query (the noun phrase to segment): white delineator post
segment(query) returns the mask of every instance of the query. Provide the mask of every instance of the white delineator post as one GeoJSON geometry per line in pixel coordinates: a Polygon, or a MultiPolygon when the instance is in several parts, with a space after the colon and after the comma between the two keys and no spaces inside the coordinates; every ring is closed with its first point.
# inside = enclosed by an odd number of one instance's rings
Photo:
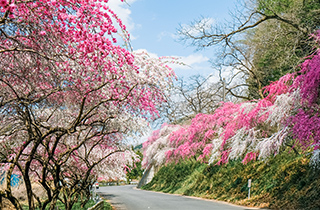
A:
{"type": "Polygon", "coordinates": [[[248,199],[250,199],[250,193],[251,183],[251,179],[248,179],[248,189],[249,187],[248,194],[248,199]]]}

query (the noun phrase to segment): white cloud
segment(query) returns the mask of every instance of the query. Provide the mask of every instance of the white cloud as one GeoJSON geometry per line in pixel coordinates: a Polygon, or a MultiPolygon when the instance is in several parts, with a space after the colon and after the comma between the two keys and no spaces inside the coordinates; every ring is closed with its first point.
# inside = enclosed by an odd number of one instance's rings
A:
{"type": "Polygon", "coordinates": [[[209,58],[205,56],[204,56],[201,54],[193,54],[191,55],[190,55],[186,57],[181,57],[181,61],[186,64],[186,65],[191,66],[195,64],[203,63],[204,62],[208,62],[209,60],[209,58]]]}
{"type": "Polygon", "coordinates": [[[186,70],[190,70],[191,69],[196,70],[201,69],[201,66],[208,63],[209,59],[209,58],[201,54],[190,54],[192,55],[184,56],[174,56],[172,57],[180,58],[179,61],[186,65],[172,64],[170,64],[170,67],[174,69],[186,70]]]}
{"type": "Polygon", "coordinates": [[[134,3],[134,2],[138,0],[126,0],[126,3],[119,0],[109,0],[108,5],[110,8],[110,9],[114,11],[122,21],[125,26],[126,24],[127,29],[129,32],[132,31],[135,26],[135,25],[130,16],[131,14],[130,5],[134,3]]]}
{"type": "MultiPolygon", "coordinates": [[[[209,58],[199,53],[195,53],[197,54],[193,54],[186,56],[178,56],[174,55],[170,57],[177,58],[178,58],[177,62],[177,63],[167,63],[170,67],[174,69],[174,71],[180,75],[189,76],[197,74],[202,74],[207,75],[212,71],[211,64],[207,61],[209,61],[209,58]],[[185,65],[177,64],[178,63],[182,63],[185,65]]],[[[151,57],[156,58],[160,57],[158,54],[149,52],[145,49],[137,49],[139,50],[135,50],[135,52],[144,52],[148,53],[151,57]]]]}
{"type": "MultiPolygon", "coordinates": [[[[188,56],[172,56],[170,57],[178,58],[178,61],[186,65],[172,64],[168,64],[171,68],[188,69],[194,68],[195,66],[195,65],[204,63],[209,61],[209,58],[201,54],[192,54],[188,56]]],[[[135,52],[144,52],[148,53],[151,57],[157,58],[160,56],[154,53],[148,52],[148,50],[144,49],[137,49],[139,50],[135,50],[135,52]]]]}
{"type": "Polygon", "coordinates": [[[138,49],[133,51],[139,53],[143,52],[147,53],[150,57],[154,58],[158,58],[159,56],[157,54],[148,52],[146,49],[138,49]]]}

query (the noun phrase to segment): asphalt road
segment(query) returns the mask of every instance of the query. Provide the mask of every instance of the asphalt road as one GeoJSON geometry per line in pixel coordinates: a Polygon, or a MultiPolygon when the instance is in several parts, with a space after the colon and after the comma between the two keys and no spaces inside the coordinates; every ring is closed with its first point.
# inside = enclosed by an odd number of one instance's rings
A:
{"type": "Polygon", "coordinates": [[[127,185],[125,186],[114,186],[100,187],[97,191],[98,194],[106,199],[118,210],[237,210],[252,209],[254,208],[238,207],[240,206],[231,205],[220,202],[204,200],[183,196],[167,194],[136,189],[134,185],[127,185]]]}

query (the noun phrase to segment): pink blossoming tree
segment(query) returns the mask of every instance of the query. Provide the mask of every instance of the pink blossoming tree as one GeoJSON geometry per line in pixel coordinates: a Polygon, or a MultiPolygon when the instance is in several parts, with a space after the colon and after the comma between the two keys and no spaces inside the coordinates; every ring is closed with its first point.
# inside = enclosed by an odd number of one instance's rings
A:
{"type": "Polygon", "coordinates": [[[147,168],[151,165],[157,166],[161,166],[163,164],[167,161],[166,157],[169,150],[174,149],[173,148],[170,143],[170,138],[172,137],[172,133],[182,128],[181,126],[177,125],[173,125],[163,124],[159,130],[157,130],[153,131],[151,136],[149,136],[147,141],[143,143],[143,151],[144,149],[143,156],[142,167],[147,168]]]}
{"type": "MultiPolygon", "coordinates": [[[[169,142],[164,142],[167,144],[166,161],[177,161],[188,158],[195,157],[202,161],[210,155],[209,163],[224,164],[233,159],[241,159],[244,164],[251,160],[262,159],[278,154],[283,147],[299,148],[306,152],[314,151],[311,159],[311,163],[318,166],[320,162],[320,102],[319,98],[320,90],[320,54],[318,49],[314,54],[308,57],[300,66],[301,70],[298,74],[288,74],[282,77],[277,81],[263,88],[265,98],[255,101],[251,101],[235,104],[231,102],[224,103],[211,114],[199,114],[194,118],[189,126],[185,126],[171,133],[166,135],[169,142]]],[[[162,135],[154,135],[146,144],[145,151],[151,151],[156,150],[153,138],[160,139],[162,135]]],[[[319,40],[319,33],[314,35],[316,40],[319,40]]],[[[154,157],[159,156],[156,151],[153,151],[154,157]]],[[[149,155],[145,158],[152,159],[149,155]]],[[[160,162],[164,162],[161,158],[160,162]]]]}
{"type": "Polygon", "coordinates": [[[152,58],[144,53],[133,53],[117,44],[116,34],[122,33],[122,43],[127,43],[130,37],[118,16],[108,6],[108,0],[101,1],[89,0],[59,0],[55,1],[39,0],[34,1],[12,0],[0,0],[0,7],[0,155],[0,168],[6,170],[6,185],[4,190],[0,189],[0,206],[3,198],[7,199],[18,209],[22,209],[21,202],[13,195],[9,179],[14,172],[22,176],[27,192],[29,209],[34,209],[36,205],[43,210],[48,206],[53,210],[58,199],[64,202],[67,209],[71,209],[74,202],[88,192],[88,186],[97,178],[118,176],[125,165],[130,164],[135,154],[128,152],[123,142],[126,136],[139,131],[143,116],[157,116],[156,106],[164,100],[163,93],[174,73],[166,64],[166,58],[152,58]],[[34,192],[32,183],[36,181],[44,188],[46,195],[40,198],[34,192]]]}

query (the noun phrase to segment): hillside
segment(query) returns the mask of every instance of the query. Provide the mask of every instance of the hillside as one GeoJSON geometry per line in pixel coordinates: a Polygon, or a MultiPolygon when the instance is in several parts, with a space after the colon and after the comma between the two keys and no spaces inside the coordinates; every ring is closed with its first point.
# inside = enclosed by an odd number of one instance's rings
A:
{"type": "Polygon", "coordinates": [[[214,164],[209,165],[191,160],[178,162],[178,164],[172,163],[162,167],[150,183],[142,188],[148,190],[160,191],[168,193],[181,194],[225,201],[241,205],[275,209],[320,209],[320,181],[319,170],[310,166],[309,161],[309,157],[304,155],[298,155],[289,151],[265,160],[250,162],[246,165],[242,164],[240,160],[231,161],[227,164],[223,166],[214,165],[214,164]],[[248,179],[252,179],[251,196],[248,200],[248,189],[247,185],[248,179]]]}
{"type": "Polygon", "coordinates": [[[219,70],[220,83],[213,86],[202,87],[206,80],[195,80],[191,77],[189,83],[182,80],[176,88],[182,99],[178,104],[183,109],[172,113],[177,104],[169,105],[167,120],[159,130],[154,130],[147,141],[143,143],[143,155],[142,168],[161,168],[152,181],[144,189],[189,195],[221,200],[243,205],[281,209],[320,209],[320,46],[319,14],[320,8],[320,1],[308,0],[258,0],[256,1],[244,1],[238,12],[232,14],[235,19],[231,27],[221,28],[217,25],[207,27],[205,18],[192,23],[186,27],[181,27],[179,31],[186,42],[201,49],[216,47],[217,55],[212,61],[214,71],[219,70]],[[251,198],[248,199],[248,179],[252,179],[251,198]],[[228,67],[235,72],[231,78],[226,77],[228,67]],[[212,90],[216,91],[218,102],[207,101],[213,99],[212,90]],[[187,118],[189,123],[180,123],[187,118]],[[236,77],[241,74],[242,80],[236,77]]]}

